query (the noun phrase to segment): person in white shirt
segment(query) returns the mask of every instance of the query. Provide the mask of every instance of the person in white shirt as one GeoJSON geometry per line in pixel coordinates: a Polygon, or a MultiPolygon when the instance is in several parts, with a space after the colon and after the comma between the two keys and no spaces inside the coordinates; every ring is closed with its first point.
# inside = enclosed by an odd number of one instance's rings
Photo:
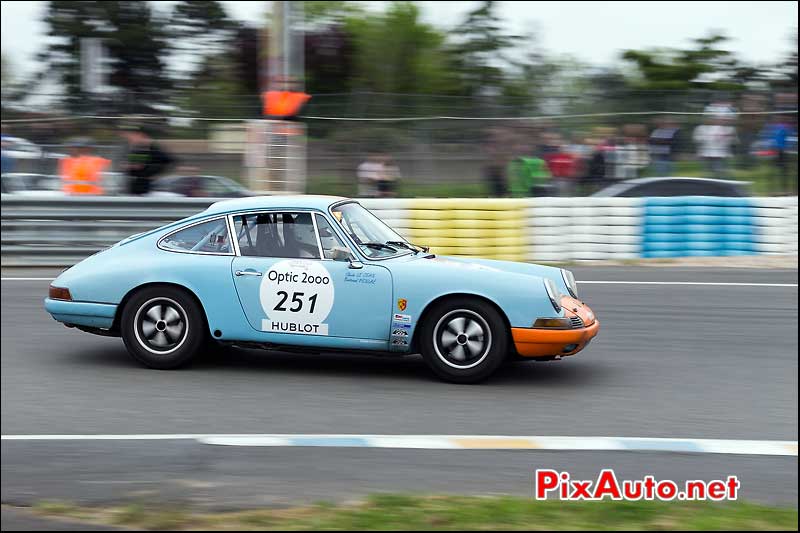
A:
{"type": "Polygon", "coordinates": [[[378,196],[378,184],[382,179],[384,171],[384,165],[379,156],[372,154],[363,162],[357,167],[357,175],[359,187],[359,196],[363,198],[374,197],[378,196]]]}
{"type": "Polygon", "coordinates": [[[727,119],[715,119],[695,127],[693,137],[697,150],[697,155],[706,162],[712,175],[717,178],[728,178],[727,171],[727,161],[733,154],[733,147],[737,140],[736,130],[727,119]]]}

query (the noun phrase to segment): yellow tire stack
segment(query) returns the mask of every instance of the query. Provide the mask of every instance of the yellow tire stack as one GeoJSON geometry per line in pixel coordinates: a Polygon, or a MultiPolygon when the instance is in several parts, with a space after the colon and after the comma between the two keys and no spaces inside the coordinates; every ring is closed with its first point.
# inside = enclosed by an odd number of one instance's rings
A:
{"type": "Polygon", "coordinates": [[[411,241],[417,244],[430,246],[433,253],[444,255],[481,257],[488,258],[521,261],[526,259],[527,246],[526,229],[526,214],[524,202],[511,199],[455,199],[414,199],[409,201],[406,223],[408,228],[405,232],[411,241]]]}

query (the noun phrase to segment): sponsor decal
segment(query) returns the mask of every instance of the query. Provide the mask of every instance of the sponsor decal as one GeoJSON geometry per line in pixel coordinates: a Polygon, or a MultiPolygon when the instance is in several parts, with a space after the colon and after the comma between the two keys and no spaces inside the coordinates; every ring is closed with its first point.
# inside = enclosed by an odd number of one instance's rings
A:
{"type": "Polygon", "coordinates": [[[393,322],[392,324],[392,328],[398,328],[402,329],[409,330],[411,329],[411,325],[407,323],[401,323],[393,322]]]}
{"type": "Polygon", "coordinates": [[[404,337],[408,337],[409,333],[406,329],[393,329],[392,334],[392,336],[404,337]]]}
{"type": "Polygon", "coordinates": [[[411,321],[411,316],[409,315],[401,314],[397,314],[397,313],[393,315],[393,319],[395,322],[410,323],[411,321]]]}
{"type": "Polygon", "coordinates": [[[405,311],[407,307],[407,299],[403,298],[399,298],[397,301],[397,307],[399,311],[405,311]]]}
{"type": "Polygon", "coordinates": [[[377,279],[376,274],[371,272],[353,272],[349,271],[345,274],[344,283],[354,283],[364,285],[374,285],[377,279]]]}
{"type": "Polygon", "coordinates": [[[395,346],[408,346],[408,341],[404,339],[400,338],[396,338],[391,341],[391,344],[395,346]]]}
{"type": "Polygon", "coordinates": [[[267,318],[262,319],[261,327],[262,331],[316,335],[328,335],[328,324],[324,322],[331,310],[334,302],[335,290],[329,273],[322,263],[298,259],[278,261],[267,272],[263,278],[260,287],[260,302],[267,318]]]}

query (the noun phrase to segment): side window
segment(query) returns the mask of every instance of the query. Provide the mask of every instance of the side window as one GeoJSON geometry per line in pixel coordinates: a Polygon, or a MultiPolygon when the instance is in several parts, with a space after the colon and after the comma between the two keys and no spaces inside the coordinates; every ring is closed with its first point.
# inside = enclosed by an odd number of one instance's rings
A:
{"type": "Polygon", "coordinates": [[[162,249],[173,251],[214,253],[225,254],[232,253],[227,224],[225,218],[220,218],[201,223],[176,232],[161,240],[159,244],[162,249]]]}
{"type": "Polygon", "coordinates": [[[234,217],[234,226],[242,256],[276,257],[283,258],[303,258],[320,259],[319,250],[310,213],[259,213],[234,217]]]}
{"type": "Polygon", "coordinates": [[[334,254],[334,248],[343,249],[349,251],[349,250],[335,232],[325,217],[317,214],[316,217],[317,227],[319,232],[320,240],[324,255],[326,259],[335,259],[334,254]]]}
{"type": "Polygon", "coordinates": [[[223,195],[229,193],[233,190],[230,185],[221,180],[210,177],[204,177],[204,188],[207,195],[213,197],[216,195],[223,195]]]}

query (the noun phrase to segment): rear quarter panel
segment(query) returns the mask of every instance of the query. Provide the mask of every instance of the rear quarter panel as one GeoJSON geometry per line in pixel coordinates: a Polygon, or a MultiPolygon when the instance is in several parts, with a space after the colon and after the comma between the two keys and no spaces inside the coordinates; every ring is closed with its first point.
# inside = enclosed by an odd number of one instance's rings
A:
{"type": "Polygon", "coordinates": [[[221,330],[226,338],[248,338],[242,335],[249,333],[249,327],[235,291],[231,271],[232,256],[208,255],[168,252],[157,248],[156,242],[164,232],[160,232],[98,253],[62,273],[52,284],[69,288],[74,301],[80,301],[119,304],[131,290],[149,283],[172,283],[186,288],[198,297],[206,313],[210,331],[221,330]]]}

